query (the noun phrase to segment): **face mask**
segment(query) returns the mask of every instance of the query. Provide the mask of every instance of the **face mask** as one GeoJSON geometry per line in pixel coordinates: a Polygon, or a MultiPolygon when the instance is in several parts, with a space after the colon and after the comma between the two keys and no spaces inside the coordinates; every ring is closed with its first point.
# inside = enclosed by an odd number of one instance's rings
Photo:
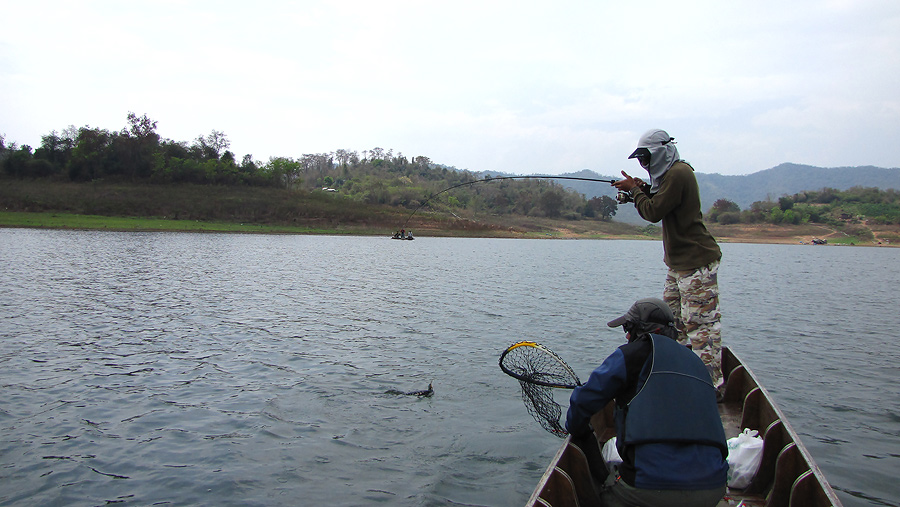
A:
{"type": "Polygon", "coordinates": [[[647,132],[640,138],[637,148],[631,157],[638,158],[641,165],[649,174],[651,182],[650,193],[658,191],[660,179],[680,157],[674,143],[674,139],[663,130],[655,129],[647,132]],[[643,156],[644,151],[650,153],[649,159],[643,156]]]}

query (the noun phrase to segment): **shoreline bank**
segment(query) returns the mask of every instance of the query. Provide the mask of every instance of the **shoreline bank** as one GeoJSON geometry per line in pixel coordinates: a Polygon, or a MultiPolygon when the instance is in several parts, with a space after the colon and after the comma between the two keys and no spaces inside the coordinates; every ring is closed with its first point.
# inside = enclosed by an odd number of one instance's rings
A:
{"type": "MultiPolygon", "coordinates": [[[[388,239],[393,231],[386,231],[380,226],[329,224],[301,224],[289,226],[266,224],[248,224],[224,222],[209,222],[155,218],[114,217],[55,213],[0,212],[0,228],[18,228],[131,232],[198,232],[223,233],[383,236],[388,239]]],[[[849,236],[838,230],[821,225],[784,226],[762,225],[728,225],[708,224],[711,233],[721,243],[795,244],[800,245],[813,245],[813,239],[822,239],[828,242],[824,246],[853,246],[900,247],[900,226],[886,227],[873,233],[874,239],[869,241],[849,236]]],[[[554,239],[637,240],[660,241],[660,235],[624,234],[620,232],[588,231],[576,231],[562,227],[539,231],[438,229],[423,227],[416,230],[417,238],[440,237],[472,237],[522,239],[554,239]]]]}

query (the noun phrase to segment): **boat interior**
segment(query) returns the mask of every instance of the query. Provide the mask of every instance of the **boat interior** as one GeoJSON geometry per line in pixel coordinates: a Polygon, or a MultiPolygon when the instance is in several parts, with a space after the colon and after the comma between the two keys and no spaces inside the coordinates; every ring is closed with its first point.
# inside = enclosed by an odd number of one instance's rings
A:
{"type": "MultiPolygon", "coordinates": [[[[719,410],[727,438],[735,437],[746,428],[757,431],[764,443],[760,467],[746,488],[739,490],[729,488],[718,507],[808,507],[841,506],[841,503],[797,435],[751,371],[747,369],[730,349],[723,347],[722,366],[726,386],[719,410]]],[[[604,467],[601,451],[603,444],[615,435],[613,414],[614,406],[612,402],[592,419],[593,436],[578,441],[569,436],[554,458],[531,497],[527,506],[602,506],[598,493],[600,485],[598,479],[606,475],[599,467],[604,467]]]]}

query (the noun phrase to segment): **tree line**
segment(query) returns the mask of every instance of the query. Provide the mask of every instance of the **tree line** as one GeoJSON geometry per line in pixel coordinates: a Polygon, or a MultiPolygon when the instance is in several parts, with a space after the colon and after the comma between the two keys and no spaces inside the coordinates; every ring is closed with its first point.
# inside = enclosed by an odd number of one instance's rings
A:
{"type": "MultiPolygon", "coordinates": [[[[214,130],[189,142],[164,139],[157,132],[157,122],[143,115],[128,113],[126,126],[120,131],[74,126],[44,135],[38,148],[10,143],[0,134],[0,177],[78,182],[123,181],[153,184],[191,184],[282,188],[297,192],[330,192],[358,202],[416,209],[424,202],[437,211],[451,213],[518,215],[572,219],[593,219],[610,220],[617,212],[617,201],[608,195],[587,199],[580,193],[550,180],[502,180],[456,189],[431,199],[448,187],[490,177],[490,172],[476,173],[439,164],[424,156],[407,157],[390,149],[375,148],[359,151],[340,149],[333,152],[305,154],[299,157],[271,157],[265,162],[258,161],[248,154],[237,160],[225,133],[214,130]]],[[[725,224],[756,223],[790,224],[817,223],[836,225],[862,220],[882,224],[900,224],[900,202],[897,190],[856,187],[844,191],[828,188],[753,203],[743,211],[734,201],[718,199],[703,217],[710,222],[725,224]]]]}
{"type": "Polygon", "coordinates": [[[215,130],[190,142],[163,139],[157,132],[157,121],[129,112],[126,125],[120,132],[91,127],[70,127],[44,135],[38,148],[9,143],[0,135],[0,174],[7,178],[46,179],[75,182],[124,181],[153,184],[174,184],[185,183],[211,185],[278,187],[297,192],[326,191],[369,204],[381,204],[415,209],[425,201],[438,211],[539,216],[554,218],[611,220],[618,206],[614,198],[606,196],[588,198],[551,180],[505,180],[453,190],[433,200],[428,199],[448,187],[489,176],[438,164],[424,156],[409,157],[380,148],[360,151],[341,149],[328,153],[305,154],[299,157],[271,157],[265,162],[254,160],[252,155],[245,155],[238,161],[225,134],[215,130]]]}
{"type": "Polygon", "coordinates": [[[900,193],[894,189],[883,189],[868,187],[853,187],[843,191],[828,187],[818,191],[807,191],[781,197],[776,200],[756,201],[747,209],[743,210],[734,202],[726,199],[718,199],[704,217],[708,220],[726,225],[744,223],[798,224],[815,223],[831,225],[839,225],[864,221],[875,224],[900,224],[900,193]]]}

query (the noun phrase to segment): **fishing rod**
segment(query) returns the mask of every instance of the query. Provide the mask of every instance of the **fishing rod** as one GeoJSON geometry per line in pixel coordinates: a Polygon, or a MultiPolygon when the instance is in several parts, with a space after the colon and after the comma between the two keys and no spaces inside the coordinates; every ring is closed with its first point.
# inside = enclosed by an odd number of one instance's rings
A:
{"type": "Polygon", "coordinates": [[[428,203],[432,199],[443,193],[453,189],[477,183],[501,180],[524,179],[559,179],[598,182],[613,184],[616,180],[611,180],[591,178],[560,176],[543,176],[531,175],[529,176],[515,176],[493,177],[488,176],[483,179],[470,181],[454,185],[429,196],[408,216],[403,226],[404,230],[410,219],[414,216],[417,211],[428,203]]]}

